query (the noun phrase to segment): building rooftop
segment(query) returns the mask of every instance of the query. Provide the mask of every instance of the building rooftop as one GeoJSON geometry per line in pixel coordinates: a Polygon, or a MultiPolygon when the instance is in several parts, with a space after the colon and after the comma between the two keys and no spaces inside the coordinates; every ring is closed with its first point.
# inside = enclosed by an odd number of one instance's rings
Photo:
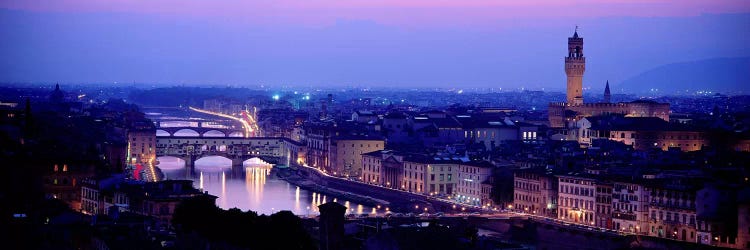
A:
{"type": "Polygon", "coordinates": [[[358,110],[354,112],[361,116],[373,116],[375,115],[374,112],[370,111],[362,110],[358,110]]]}
{"type": "Polygon", "coordinates": [[[384,119],[406,119],[407,117],[404,113],[400,112],[390,112],[384,116],[384,119]]]}
{"type": "Polygon", "coordinates": [[[591,130],[643,130],[650,131],[667,130],[669,127],[669,123],[657,117],[625,117],[617,115],[607,115],[605,116],[596,116],[583,118],[591,122],[591,130]]]}
{"type": "Polygon", "coordinates": [[[381,136],[377,135],[340,135],[332,137],[332,140],[379,140],[383,140],[385,139],[381,136]]]}

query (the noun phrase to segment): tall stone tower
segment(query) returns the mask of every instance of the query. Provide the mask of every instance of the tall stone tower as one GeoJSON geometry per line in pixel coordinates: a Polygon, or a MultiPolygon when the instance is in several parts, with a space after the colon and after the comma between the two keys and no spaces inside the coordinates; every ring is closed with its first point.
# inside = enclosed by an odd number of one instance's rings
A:
{"type": "Polygon", "coordinates": [[[565,59],[565,69],[567,77],[567,103],[571,105],[579,105],[583,104],[582,80],[585,69],[585,58],[583,52],[583,39],[577,33],[577,28],[573,35],[574,36],[568,38],[568,55],[565,59]]]}

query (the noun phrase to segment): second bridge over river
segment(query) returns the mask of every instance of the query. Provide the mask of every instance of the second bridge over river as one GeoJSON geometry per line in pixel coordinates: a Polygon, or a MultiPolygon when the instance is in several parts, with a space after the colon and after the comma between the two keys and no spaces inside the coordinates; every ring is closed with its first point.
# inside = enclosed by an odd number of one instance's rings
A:
{"type": "Polygon", "coordinates": [[[288,165],[298,163],[302,158],[300,154],[300,149],[303,145],[290,139],[277,137],[252,137],[248,138],[228,137],[203,137],[199,136],[193,137],[157,136],[156,141],[156,156],[172,156],[184,159],[188,166],[193,166],[194,162],[201,158],[211,156],[220,156],[232,160],[232,165],[241,166],[244,161],[256,157],[273,164],[290,166],[288,165]]]}

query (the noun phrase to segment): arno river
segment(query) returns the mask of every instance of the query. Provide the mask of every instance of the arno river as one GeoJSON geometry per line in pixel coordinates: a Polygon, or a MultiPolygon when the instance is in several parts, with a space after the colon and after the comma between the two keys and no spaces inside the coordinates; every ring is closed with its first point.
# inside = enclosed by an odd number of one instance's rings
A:
{"type": "Polygon", "coordinates": [[[335,201],[349,208],[348,213],[373,213],[373,208],[349,202],[338,198],[320,194],[302,189],[276,177],[275,171],[272,166],[251,160],[246,162],[243,166],[231,167],[231,161],[225,158],[213,156],[197,160],[193,171],[185,167],[185,162],[179,158],[171,157],[159,157],[159,167],[164,174],[166,179],[185,180],[194,180],[194,186],[218,197],[216,204],[223,209],[238,208],[244,211],[249,210],[255,211],[261,214],[269,214],[283,210],[289,210],[300,216],[313,215],[317,214],[317,206],[330,201],[335,201]]]}

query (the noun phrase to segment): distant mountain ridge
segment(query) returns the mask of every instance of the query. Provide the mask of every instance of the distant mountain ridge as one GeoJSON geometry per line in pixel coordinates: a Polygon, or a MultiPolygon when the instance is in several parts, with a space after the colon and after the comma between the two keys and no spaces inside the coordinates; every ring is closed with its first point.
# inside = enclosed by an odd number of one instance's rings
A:
{"type": "Polygon", "coordinates": [[[674,93],[692,93],[696,91],[709,91],[723,93],[750,93],[750,57],[742,57],[738,58],[717,58],[688,62],[682,62],[663,65],[644,72],[628,79],[616,86],[628,92],[640,93],[648,92],[652,89],[658,89],[659,93],[669,94],[674,93]]]}

